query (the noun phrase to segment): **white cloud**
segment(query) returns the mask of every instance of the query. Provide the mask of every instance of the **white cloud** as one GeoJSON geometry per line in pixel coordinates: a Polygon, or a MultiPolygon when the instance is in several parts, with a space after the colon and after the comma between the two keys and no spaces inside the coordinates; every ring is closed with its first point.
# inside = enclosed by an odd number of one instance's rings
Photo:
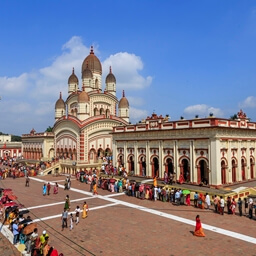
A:
{"type": "Polygon", "coordinates": [[[146,118],[147,116],[148,115],[146,110],[134,108],[132,107],[129,108],[130,117],[130,121],[131,123],[135,123],[141,120],[146,118]]]}
{"type": "MultiPolygon", "coordinates": [[[[73,67],[81,85],[81,68],[84,58],[90,53],[90,47],[85,46],[82,41],[81,37],[74,36],[62,46],[62,54],[54,57],[50,65],[37,70],[28,71],[16,77],[0,77],[1,99],[1,107],[0,111],[5,117],[5,123],[3,127],[3,132],[9,132],[13,134],[17,134],[29,132],[34,126],[38,132],[43,131],[50,125],[51,127],[54,122],[54,104],[59,97],[59,93],[62,92],[63,98],[67,98],[68,86],[68,79],[72,72],[73,67]]],[[[150,85],[152,81],[151,76],[144,77],[138,73],[143,69],[143,63],[140,57],[130,53],[122,52],[109,56],[106,60],[101,61],[103,66],[102,89],[104,90],[105,86],[104,82],[106,76],[109,71],[109,66],[112,66],[113,72],[117,79],[117,87],[119,90],[128,89],[142,89],[150,85]]],[[[135,109],[131,111],[131,120],[138,120],[146,117],[146,111],[135,109]]],[[[132,105],[138,106],[143,104],[143,100],[139,98],[128,98],[132,105]]],[[[94,52],[99,59],[100,54],[98,45],[94,45],[94,52]]]]}
{"type": "Polygon", "coordinates": [[[246,98],[243,102],[239,103],[239,107],[242,108],[256,108],[256,97],[252,96],[250,96],[246,98]]]}
{"type": "Polygon", "coordinates": [[[124,52],[119,52],[109,57],[102,63],[104,74],[105,77],[109,71],[109,70],[110,65],[112,67],[112,71],[115,76],[117,80],[117,89],[123,90],[124,89],[142,89],[150,85],[152,81],[152,77],[151,76],[143,77],[143,76],[139,74],[139,71],[143,69],[143,63],[140,57],[130,53],[124,52]]]}
{"type": "Polygon", "coordinates": [[[196,115],[199,115],[199,117],[206,117],[210,114],[208,113],[212,113],[217,117],[222,117],[223,115],[223,111],[218,108],[210,107],[204,104],[199,104],[195,105],[189,106],[184,109],[184,114],[187,115],[186,118],[192,118],[196,115]]]}
{"type": "Polygon", "coordinates": [[[130,105],[137,106],[141,106],[145,104],[145,100],[143,98],[137,97],[133,97],[129,96],[127,97],[129,104],[130,105]]]}

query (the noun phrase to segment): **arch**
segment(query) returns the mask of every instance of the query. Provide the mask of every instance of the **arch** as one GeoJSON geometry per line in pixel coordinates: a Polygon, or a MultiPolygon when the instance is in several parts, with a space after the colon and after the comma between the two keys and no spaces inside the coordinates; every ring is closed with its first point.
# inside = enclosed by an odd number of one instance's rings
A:
{"type": "Polygon", "coordinates": [[[241,160],[241,170],[242,180],[244,181],[246,178],[246,161],[245,157],[242,157],[241,160]]]}
{"type": "Polygon", "coordinates": [[[112,156],[112,152],[110,148],[106,148],[105,151],[105,157],[111,157],[112,156]]]}
{"type": "Polygon", "coordinates": [[[98,109],[96,108],[94,108],[94,116],[96,116],[98,112],[98,109]]]}
{"type": "Polygon", "coordinates": [[[88,154],[89,160],[88,158],[89,162],[90,163],[96,163],[97,161],[97,154],[95,149],[93,148],[91,148],[89,152],[89,156],[88,154]]]}
{"type": "Polygon", "coordinates": [[[198,183],[199,185],[202,181],[205,184],[209,184],[209,175],[208,166],[208,162],[205,158],[201,158],[196,162],[198,162],[197,167],[198,183]]]}
{"type": "Polygon", "coordinates": [[[99,83],[97,78],[96,77],[95,84],[95,89],[99,89],[99,83]]]}
{"type": "Polygon", "coordinates": [[[124,166],[124,156],[122,153],[118,155],[117,158],[118,166],[124,166]]]}
{"type": "Polygon", "coordinates": [[[178,179],[183,180],[185,180],[183,181],[189,182],[191,178],[190,169],[190,159],[188,157],[184,156],[182,156],[179,160],[180,174],[180,178],[178,179]]]}
{"type": "Polygon", "coordinates": [[[54,158],[54,148],[50,148],[48,152],[48,158],[50,159],[54,158]]]}
{"type": "Polygon", "coordinates": [[[106,118],[110,118],[110,111],[111,110],[107,109],[105,114],[106,116],[106,118]]]}
{"type": "Polygon", "coordinates": [[[251,155],[250,160],[250,171],[251,179],[254,179],[254,172],[255,160],[251,155]]]}
{"type": "Polygon", "coordinates": [[[231,161],[232,171],[232,181],[233,183],[237,181],[237,173],[236,175],[237,171],[237,160],[234,158],[233,157],[231,161]]]}
{"type": "Polygon", "coordinates": [[[221,182],[222,184],[226,184],[227,183],[226,180],[226,172],[227,166],[225,161],[223,159],[221,162],[221,182]]]}
{"type": "Polygon", "coordinates": [[[153,156],[151,157],[152,173],[152,177],[159,177],[159,160],[158,156],[153,156]]]}
{"type": "Polygon", "coordinates": [[[100,147],[97,151],[97,154],[98,158],[102,159],[104,156],[104,150],[101,148],[100,147]]]}
{"type": "Polygon", "coordinates": [[[138,157],[139,169],[139,175],[142,176],[147,176],[147,172],[146,159],[146,155],[142,154],[138,157]]]}
{"type": "Polygon", "coordinates": [[[128,172],[130,173],[134,173],[134,155],[132,154],[130,154],[127,159],[128,165],[128,172]]]}
{"type": "Polygon", "coordinates": [[[104,115],[105,113],[104,108],[100,108],[100,115],[104,115]]]}
{"type": "Polygon", "coordinates": [[[174,171],[173,158],[169,156],[167,157],[166,157],[164,161],[165,161],[165,171],[168,175],[169,176],[172,174],[174,174],[174,171]]]}

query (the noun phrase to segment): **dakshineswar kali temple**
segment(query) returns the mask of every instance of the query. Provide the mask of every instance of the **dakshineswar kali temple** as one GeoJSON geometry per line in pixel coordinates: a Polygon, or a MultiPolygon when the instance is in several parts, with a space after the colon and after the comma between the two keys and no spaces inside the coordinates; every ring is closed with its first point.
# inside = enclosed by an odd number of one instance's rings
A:
{"type": "Polygon", "coordinates": [[[105,89],[102,91],[102,68],[101,63],[94,53],[92,47],[90,53],[82,62],[82,73],[81,90],[79,86],[79,80],[75,74],[74,68],[68,80],[68,95],[66,101],[63,100],[61,92],[55,106],[55,120],[53,132],[36,133],[34,129],[28,134],[22,135],[22,149],[23,157],[28,160],[44,160],[59,159],[60,170],[65,173],[75,174],[79,170],[92,166],[98,166],[103,157],[109,156],[113,158],[112,163],[115,167],[124,166],[128,173],[138,176],[156,177],[163,178],[165,173],[174,175],[176,180],[181,178],[187,182],[194,184],[205,183],[216,187],[255,179],[256,175],[255,167],[256,123],[250,121],[242,111],[238,112],[236,120],[213,117],[213,115],[206,118],[196,118],[189,120],[170,121],[168,117],[154,114],[135,124],[129,124],[129,103],[124,93],[119,102],[116,96],[116,79],[110,67],[109,73],[105,79],[105,89]]]}
{"type": "MultiPolygon", "coordinates": [[[[79,87],[79,80],[75,73],[74,68],[68,80],[68,96],[64,102],[61,92],[55,106],[55,122],[53,128],[53,132],[48,132],[36,133],[33,128],[30,133],[22,135],[22,142],[23,156],[25,159],[46,160],[54,158],[68,160],[72,161],[77,166],[83,167],[83,165],[94,164],[98,164],[100,159],[107,156],[112,156],[112,137],[111,133],[114,126],[121,125],[129,125],[129,103],[123,91],[122,99],[118,100],[116,94],[116,79],[110,66],[109,74],[105,77],[105,87],[103,91],[102,86],[102,66],[100,61],[94,53],[92,46],[90,53],[84,60],[82,64],[82,73],[81,90],[79,87]]],[[[73,167],[72,172],[78,167],[73,167]]]]}

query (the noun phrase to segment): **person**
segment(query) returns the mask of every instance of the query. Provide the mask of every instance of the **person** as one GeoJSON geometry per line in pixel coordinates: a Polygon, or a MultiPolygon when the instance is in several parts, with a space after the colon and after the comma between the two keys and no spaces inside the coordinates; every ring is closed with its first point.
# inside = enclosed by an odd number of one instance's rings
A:
{"type": "Polygon", "coordinates": [[[184,178],[183,173],[180,173],[179,179],[179,183],[182,184],[185,182],[184,178]]]}
{"type": "Polygon", "coordinates": [[[210,210],[211,200],[210,202],[210,197],[208,193],[206,193],[206,195],[205,200],[207,209],[210,210]]]}
{"type": "Polygon", "coordinates": [[[236,203],[234,198],[232,199],[231,208],[232,214],[235,215],[236,207],[236,203]]]}
{"type": "Polygon", "coordinates": [[[47,195],[50,195],[50,191],[51,187],[50,183],[48,181],[47,188],[47,195]]]}
{"type": "Polygon", "coordinates": [[[33,232],[29,237],[29,238],[26,243],[26,248],[28,255],[31,251],[32,252],[31,255],[33,255],[33,253],[35,246],[35,241],[38,236],[38,229],[36,228],[34,228],[33,232]]]}
{"type": "Polygon", "coordinates": [[[89,209],[88,210],[88,206],[86,202],[86,200],[83,205],[83,211],[82,218],[85,219],[87,217],[89,209]]]}
{"type": "Polygon", "coordinates": [[[200,217],[198,214],[196,217],[196,224],[194,234],[194,236],[205,237],[205,235],[203,231],[201,222],[200,217]]]}
{"type": "Polygon", "coordinates": [[[71,176],[69,175],[67,179],[67,189],[69,190],[71,187],[71,176]]]}
{"type": "Polygon", "coordinates": [[[62,222],[62,230],[63,232],[65,226],[67,229],[67,223],[68,213],[65,207],[64,210],[63,210],[61,218],[62,222]]]}
{"type": "Polygon", "coordinates": [[[237,205],[238,204],[239,215],[242,216],[242,201],[240,197],[239,197],[238,201],[237,205]]]}
{"type": "Polygon", "coordinates": [[[186,197],[186,205],[189,206],[190,206],[190,194],[187,194],[186,197]]]}
{"type": "Polygon", "coordinates": [[[58,183],[56,182],[54,186],[54,192],[52,193],[57,194],[58,194],[58,183]]]}
{"type": "Polygon", "coordinates": [[[41,255],[45,255],[43,253],[45,246],[47,246],[48,240],[49,240],[49,236],[46,231],[45,229],[40,237],[40,251],[41,255]]]}
{"type": "Polygon", "coordinates": [[[179,190],[177,190],[175,194],[175,199],[176,205],[180,205],[181,201],[181,194],[179,190]]]}
{"type": "Polygon", "coordinates": [[[218,207],[219,197],[218,199],[217,195],[214,196],[214,202],[213,200],[215,211],[216,214],[218,211],[218,207]]]}
{"type": "Polygon", "coordinates": [[[154,187],[157,187],[157,179],[155,175],[153,182],[154,187]]]}
{"type": "Polygon", "coordinates": [[[49,241],[49,237],[45,237],[45,242],[43,243],[41,243],[41,250],[40,250],[42,255],[44,256],[48,256],[48,253],[51,247],[50,246],[48,243],[49,241]]]}
{"type": "Polygon", "coordinates": [[[45,183],[43,186],[43,196],[47,195],[46,194],[47,188],[45,183]]]}
{"type": "Polygon", "coordinates": [[[198,194],[199,193],[195,192],[194,197],[194,207],[197,208],[198,206],[198,194]]]}
{"type": "Polygon", "coordinates": [[[64,207],[67,211],[70,210],[70,200],[69,195],[67,195],[65,200],[65,204],[64,207]]]}
{"type": "Polygon", "coordinates": [[[70,215],[70,232],[73,228],[73,226],[74,220],[72,212],[70,215]]]}
{"type": "Polygon", "coordinates": [[[224,212],[225,202],[222,196],[220,198],[220,208],[221,210],[220,212],[223,216],[224,214],[224,212]]]}
{"type": "Polygon", "coordinates": [[[98,195],[97,189],[97,185],[96,181],[93,181],[93,195],[98,195]]]}
{"type": "Polygon", "coordinates": [[[231,199],[232,198],[228,196],[227,201],[227,210],[228,214],[232,214],[231,203],[232,205],[231,199]]]}
{"type": "Polygon", "coordinates": [[[253,199],[251,198],[249,198],[249,218],[252,219],[253,217],[253,199]]]}
{"type": "Polygon", "coordinates": [[[15,246],[18,242],[19,237],[19,233],[18,222],[16,218],[13,222],[12,228],[13,232],[13,243],[15,246]]]}
{"type": "Polygon", "coordinates": [[[26,181],[25,186],[28,187],[29,187],[29,182],[30,180],[28,174],[26,177],[26,181]]]}
{"type": "Polygon", "coordinates": [[[244,198],[244,203],[245,205],[244,210],[245,212],[245,216],[247,216],[248,203],[247,198],[244,198]]]}
{"type": "Polygon", "coordinates": [[[75,210],[76,222],[76,226],[79,222],[80,210],[80,208],[78,205],[75,210]]]}
{"type": "Polygon", "coordinates": [[[168,174],[165,170],[164,175],[164,184],[167,184],[168,182],[168,174]]]}

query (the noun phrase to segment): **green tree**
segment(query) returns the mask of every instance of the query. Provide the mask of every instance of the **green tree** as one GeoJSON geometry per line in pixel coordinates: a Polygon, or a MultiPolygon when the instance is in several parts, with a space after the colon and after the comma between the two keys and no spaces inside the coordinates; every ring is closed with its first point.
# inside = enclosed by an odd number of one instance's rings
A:
{"type": "Polygon", "coordinates": [[[231,121],[232,120],[234,120],[238,119],[238,118],[237,114],[232,115],[234,116],[230,116],[231,121]]]}
{"type": "Polygon", "coordinates": [[[53,131],[53,127],[49,126],[48,127],[45,131],[46,132],[52,132],[53,131]]]}

